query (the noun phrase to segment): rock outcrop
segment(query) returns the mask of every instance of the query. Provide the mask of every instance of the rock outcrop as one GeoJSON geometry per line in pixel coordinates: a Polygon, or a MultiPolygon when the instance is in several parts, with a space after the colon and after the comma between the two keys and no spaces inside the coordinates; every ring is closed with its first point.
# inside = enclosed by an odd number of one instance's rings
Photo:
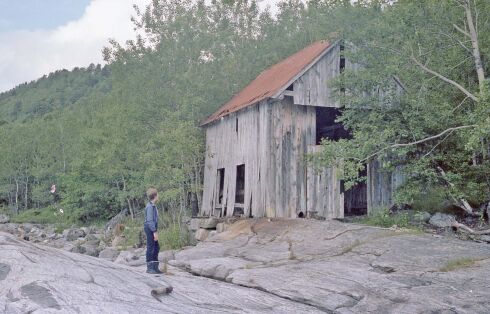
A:
{"type": "Polygon", "coordinates": [[[170,264],[200,276],[208,277],[267,292],[285,299],[312,306],[327,313],[490,313],[490,291],[487,286],[490,275],[490,245],[471,242],[408,230],[378,228],[330,221],[323,222],[312,220],[261,219],[238,221],[225,232],[218,234],[194,247],[175,253],[175,259],[170,264]]]}
{"type": "Polygon", "coordinates": [[[116,264],[106,260],[85,255],[77,254],[21,240],[9,234],[0,232],[0,312],[12,314],[21,313],[177,313],[322,313],[314,307],[289,300],[264,292],[202,277],[198,277],[171,267],[169,275],[157,276],[144,273],[144,266],[132,267],[116,264]],[[170,295],[165,294],[172,285],[174,290],[170,295]]]}

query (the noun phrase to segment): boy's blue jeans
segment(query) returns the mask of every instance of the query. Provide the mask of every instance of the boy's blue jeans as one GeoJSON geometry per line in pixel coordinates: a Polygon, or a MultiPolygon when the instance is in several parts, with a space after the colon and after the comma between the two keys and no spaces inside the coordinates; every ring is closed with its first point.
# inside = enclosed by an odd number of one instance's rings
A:
{"type": "Polygon", "coordinates": [[[153,233],[149,228],[145,226],[144,229],[146,236],[147,241],[146,260],[147,263],[152,262],[158,262],[158,254],[160,250],[159,243],[159,242],[154,240],[153,233]]]}

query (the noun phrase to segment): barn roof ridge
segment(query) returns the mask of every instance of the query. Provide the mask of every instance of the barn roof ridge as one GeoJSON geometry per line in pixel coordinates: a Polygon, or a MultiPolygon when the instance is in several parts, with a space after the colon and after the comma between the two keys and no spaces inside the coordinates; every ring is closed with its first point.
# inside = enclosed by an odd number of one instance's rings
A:
{"type": "Polygon", "coordinates": [[[271,98],[276,98],[290,85],[308,70],[332,48],[339,42],[331,43],[325,40],[321,40],[315,42],[273,65],[263,71],[243,89],[232,97],[229,101],[222,106],[214,113],[205,119],[201,124],[202,127],[232,113],[243,109],[258,103],[263,100],[271,98]]]}

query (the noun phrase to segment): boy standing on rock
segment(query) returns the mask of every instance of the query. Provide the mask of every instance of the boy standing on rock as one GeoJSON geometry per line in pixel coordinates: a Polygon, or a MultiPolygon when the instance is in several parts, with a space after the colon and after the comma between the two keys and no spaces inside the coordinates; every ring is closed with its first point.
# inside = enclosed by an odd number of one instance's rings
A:
{"type": "Polygon", "coordinates": [[[145,217],[144,230],[146,235],[147,243],[146,257],[147,267],[147,273],[154,274],[159,274],[163,273],[159,269],[158,254],[160,249],[158,239],[158,212],[155,204],[158,200],[159,197],[158,192],[155,188],[148,188],[147,194],[149,201],[146,206],[145,211],[145,217]]]}

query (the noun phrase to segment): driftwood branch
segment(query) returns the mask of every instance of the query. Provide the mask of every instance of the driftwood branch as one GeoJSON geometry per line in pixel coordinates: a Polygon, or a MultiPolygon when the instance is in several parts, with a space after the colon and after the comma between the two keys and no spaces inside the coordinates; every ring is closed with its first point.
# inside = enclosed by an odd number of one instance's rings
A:
{"type": "MultiPolygon", "coordinates": [[[[458,206],[460,207],[468,213],[469,214],[474,216],[473,209],[469,203],[463,198],[462,198],[458,200],[452,194],[451,196],[458,206]]],[[[454,188],[454,184],[448,180],[447,176],[445,172],[442,168],[438,166],[437,168],[444,179],[450,186],[454,188]]]]}
{"type": "Polygon", "coordinates": [[[469,233],[477,235],[483,235],[490,234],[490,229],[482,230],[474,230],[471,228],[465,225],[455,221],[455,222],[452,223],[452,226],[461,230],[463,230],[469,233]]]}
{"type": "Polygon", "coordinates": [[[411,60],[415,63],[422,69],[427,72],[452,85],[459,89],[461,91],[470,98],[476,102],[478,99],[476,96],[471,93],[461,85],[458,83],[444,76],[439,73],[434,71],[427,67],[419,61],[412,55],[411,60]]]}

